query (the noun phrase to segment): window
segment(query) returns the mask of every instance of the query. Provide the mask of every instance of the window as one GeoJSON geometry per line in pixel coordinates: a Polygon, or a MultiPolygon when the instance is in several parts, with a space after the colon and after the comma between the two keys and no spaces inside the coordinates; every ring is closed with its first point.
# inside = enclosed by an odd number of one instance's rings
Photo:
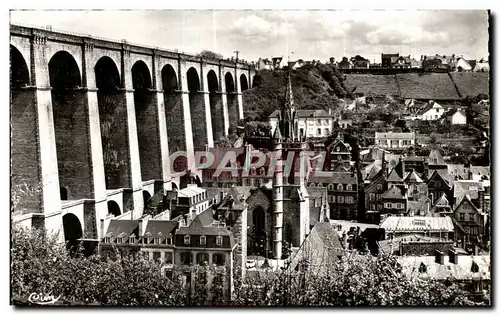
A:
{"type": "Polygon", "coordinates": [[[393,204],[392,206],[392,203],[387,203],[387,208],[392,208],[393,204]]]}
{"type": "Polygon", "coordinates": [[[469,216],[469,220],[470,222],[474,222],[475,220],[475,215],[472,213],[470,213],[469,216]]]}
{"type": "Polygon", "coordinates": [[[342,184],[338,184],[337,186],[337,190],[342,191],[343,189],[343,188],[342,184]]]}
{"type": "Polygon", "coordinates": [[[319,135],[323,134],[321,132],[321,128],[318,128],[317,130],[317,134],[319,135]]]}
{"type": "Polygon", "coordinates": [[[207,253],[198,253],[196,256],[196,263],[200,265],[204,264],[209,262],[209,254],[207,253]]]}
{"type": "Polygon", "coordinates": [[[380,191],[382,190],[382,184],[377,184],[377,190],[380,191]]]}
{"type": "Polygon", "coordinates": [[[200,236],[200,245],[206,245],[206,236],[200,236]]]}
{"type": "Polygon", "coordinates": [[[166,240],[166,244],[169,245],[173,244],[172,243],[172,236],[173,235],[169,234],[166,240]]]}
{"type": "Polygon", "coordinates": [[[217,254],[213,254],[213,262],[216,266],[217,265],[221,266],[225,264],[225,256],[224,254],[216,253],[217,254]]]}
{"type": "Polygon", "coordinates": [[[337,197],[338,203],[344,203],[344,197],[343,196],[339,196],[337,197]]]}
{"type": "Polygon", "coordinates": [[[154,251],[153,254],[153,260],[155,261],[159,261],[161,258],[161,252],[157,251],[154,251]]]}
{"type": "Polygon", "coordinates": [[[336,149],[337,152],[341,151],[340,150],[340,146],[337,146],[336,149]]]}
{"type": "Polygon", "coordinates": [[[465,221],[465,214],[464,213],[460,213],[460,221],[465,221]]]}
{"type": "Polygon", "coordinates": [[[378,205],[377,206],[378,210],[381,211],[383,210],[383,206],[384,205],[380,204],[378,205]]]}
{"type": "Polygon", "coordinates": [[[315,187],[315,184],[314,183],[310,183],[309,187],[310,186],[311,187],[315,187]]]}
{"type": "Polygon", "coordinates": [[[333,203],[334,202],[333,199],[334,196],[330,195],[328,197],[328,202],[333,203]]]}
{"type": "Polygon", "coordinates": [[[381,194],[377,194],[376,196],[376,200],[379,201],[381,200],[381,194]]]}
{"type": "Polygon", "coordinates": [[[192,256],[190,252],[182,252],[180,256],[182,266],[183,265],[191,265],[192,263],[192,256]]]}
{"type": "Polygon", "coordinates": [[[168,264],[171,264],[173,261],[173,257],[171,252],[165,252],[164,255],[164,262],[168,264]]]}
{"type": "Polygon", "coordinates": [[[218,246],[222,246],[223,241],[223,237],[219,235],[219,236],[216,237],[216,245],[218,246]]]}
{"type": "Polygon", "coordinates": [[[370,201],[373,201],[375,198],[375,194],[371,193],[370,193],[369,197],[370,201]]]}
{"type": "Polygon", "coordinates": [[[396,206],[396,208],[401,209],[402,208],[402,204],[401,203],[397,203],[396,206]]]}
{"type": "Polygon", "coordinates": [[[371,210],[374,211],[376,210],[376,205],[372,204],[371,206],[371,210]]]}
{"type": "Polygon", "coordinates": [[[185,235],[184,238],[184,244],[189,245],[191,240],[190,236],[189,235],[185,235]]]}
{"type": "Polygon", "coordinates": [[[334,188],[333,184],[328,184],[328,190],[334,190],[334,188]]]}
{"type": "Polygon", "coordinates": [[[133,234],[129,236],[129,243],[131,244],[135,244],[136,240],[136,238],[134,234],[133,234]]]}
{"type": "Polygon", "coordinates": [[[347,196],[349,197],[345,197],[345,199],[346,203],[351,204],[353,203],[353,197],[347,196]]]}
{"type": "Polygon", "coordinates": [[[352,185],[348,184],[346,187],[346,190],[351,191],[352,189],[352,185]]]}
{"type": "Polygon", "coordinates": [[[111,243],[111,238],[109,237],[105,237],[105,243],[111,243]]]}

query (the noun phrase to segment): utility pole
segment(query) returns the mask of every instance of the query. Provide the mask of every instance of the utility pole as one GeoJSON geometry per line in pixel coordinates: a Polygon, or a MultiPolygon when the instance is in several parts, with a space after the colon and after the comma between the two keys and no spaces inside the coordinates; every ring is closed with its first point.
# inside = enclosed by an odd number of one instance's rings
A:
{"type": "Polygon", "coordinates": [[[238,62],[239,52],[241,51],[236,50],[232,52],[236,54],[236,62],[238,62]]]}

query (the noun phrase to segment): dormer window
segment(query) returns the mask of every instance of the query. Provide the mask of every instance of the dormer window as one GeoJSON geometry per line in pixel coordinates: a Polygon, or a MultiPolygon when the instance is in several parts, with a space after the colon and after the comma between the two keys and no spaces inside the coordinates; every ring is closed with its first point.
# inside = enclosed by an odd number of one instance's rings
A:
{"type": "Polygon", "coordinates": [[[136,236],[133,234],[129,236],[129,243],[131,244],[135,244],[136,242],[136,236]]]}
{"type": "Polygon", "coordinates": [[[172,235],[170,232],[166,240],[166,244],[168,245],[171,245],[172,243],[172,235]]]}
{"type": "Polygon", "coordinates": [[[107,236],[106,238],[105,236],[105,243],[111,243],[111,237],[107,236]]]}
{"type": "Polygon", "coordinates": [[[190,235],[185,235],[184,238],[184,244],[189,245],[191,240],[191,239],[190,235]]]}
{"type": "Polygon", "coordinates": [[[219,236],[216,237],[216,245],[218,246],[222,246],[223,241],[223,237],[219,235],[219,236]]]}
{"type": "Polygon", "coordinates": [[[329,184],[328,186],[328,190],[334,190],[334,185],[333,184],[329,184]]]}
{"type": "Polygon", "coordinates": [[[346,190],[351,191],[352,189],[352,185],[348,184],[346,187],[346,190]]]}
{"type": "Polygon", "coordinates": [[[343,188],[342,184],[338,184],[337,186],[337,190],[342,191],[343,189],[343,188]]]}
{"type": "Polygon", "coordinates": [[[206,236],[200,236],[200,245],[206,245],[206,236]]]}

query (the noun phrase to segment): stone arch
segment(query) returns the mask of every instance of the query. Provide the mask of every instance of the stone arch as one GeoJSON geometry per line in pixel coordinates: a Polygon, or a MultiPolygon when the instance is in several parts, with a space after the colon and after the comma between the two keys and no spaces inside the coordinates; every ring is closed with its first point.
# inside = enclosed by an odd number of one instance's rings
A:
{"type": "Polygon", "coordinates": [[[114,215],[115,217],[121,215],[121,211],[119,206],[115,201],[111,200],[109,200],[108,202],[107,200],[108,215],[114,215]]]}
{"type": "Polygon", "coordinates": [[[28,67],[26,62],[23,56],[19,50],[14,46],[10,44],[10,63],[11,67],[10,68],[11,72],[10,79],[11,89],[26,86],[30,84],[30,77],[28,67]]]}
{"type": "Polygon", "coordinates": [[[117,65],[115,63],[110,57],[104,56],[99,59],[96,64],[94,68],[96,84],[97,88],[102,91],[115,91],[119,89],[121,85],[121,81],[120,76],[117,65]]]}
{"type": "Polygon", "coordinates": [[[175,70],[170,64],[166,64],[162,69],[161,73],[162,79],[162,87],[164,92],[171,92],[175,91],[179,89],[177,75],[175,70]]]}
{"type": "Polygon", "coordinates": [[[220,91],[219,90],[219,82],[216,74],[214,70],[210,70],[207,74],[207,79],[209,94],[210,108],[212,127],[213,137],[214,141],[218,141],[222,137],[224,136],[224,113],[221,94],[216,92],[220,91]]]}
{"type": "Polygon", "coordinates": [[[227,104],[229,123],[230,127],[236,127],[238,123],[239,119],[239,113],[235,86],[235,82],[231,73],[227,72],[225,75],[225,84],[227,95],[227,104]]]}
{"type": "Polygon", "coordinates": [[[148,67],[144,61],[138,60],[132,67],[132,84],[134,91],[134,99],[136,119],[137,132],[139,148],[139,154],[142,180],[144,181],[162,178],[160,141],[158,130],[158,114],[156,93],[152,93],[150,90],[152,87],[151,73],[148,67]]]}
{"type": "Polygon", "coordinates": [[[120,73],[116,64],[110,57],[104,56],[99,59],[94,68],[95,81],[96,81],[100,126],[104,165],[106,189],[113,189],[129,187],[129,167],[128,152],[127,115],[123,92],[120,91],[121,83],[120,73]]]}
{"type": "Polygon", "coordinates": [[[182,93],[177,92],[179,89],[178,77],[173,66],[167,63],[162,69],[161,73],[163,93],[165,108],[166,123],[167,127],[168,143],[170,152],[185,151],[185,131],[183,127],[184,119],[184,114],[182,106],[182,93]]]}
{"type": "Polygon", "coordinates": [[[194,150],[203,150],[207,143],[206,112],[204,104],[204,94],[200,93],[202,89],[201,88],[200,78],[196,69],[192,67],[187,71],[187,79],[189,94],[189,100],[193,140],[194,150]]]}
{"type": "Polygon", "coordinates": [[[138,62],[135,62],[131,69],[132,73],[132,77],[133,89],[136,90],[143,90],[150,89],[152,86],[151,73],[148,67],[144,61],[140,60],[136,61],[138,62]]]}
{"type": "Polygon", "coordinates": [[[49,62],[49,70],[50,86],[54,89],[58,90],[62,89],[80,87],[81,85],[81,76],[79,68],[74,58],[71,54],[66,51],[59,51],[53,55],[49,62]]]}
{"type": "Polygon", "coordinates": [[[53,55],[48,64],[51,92],[57,158],[59,179],[59,186],[67,188],[72,193],[68,197],[72,200],[93,198],[93,182],[91,160],[89,129],[89,116],[86,92],[79,88],[82,84],[80,72],[77,63],[71,54],[66,51],[58,51],[53,55]]]}
{"type": "Polygon", "coordinates": [[[152,197],[151,198],[151,194],[147,191],[145,190],[144,189],[142,193],[143,195],[144,209],[146,209],[150,202],[152,197]]]}
{"type": "Polygon", "coordinates": [[[249,84],[247,78],[245,74],[241,74],[240,77],[240,84],[241,92],[243,92],[249,89],[249,84]]]}
{"type": "MultiPolygon", "coordinates": [[[[11,165],[11,188],[13,193],[17,193],[17,190],[25,185],[31,188],[35,188],[40,184],[39,171],[39,147],[37,123],[38,113],[36,103],[36,90],[21,88],[30,85],[30,80],[28,66],[25,59],[22,54],[14,45],[10,45],[10,98],[11,158],[13,162],[11,165]]],[[[29,211],[29,209],[40,209],[41,205],[41,197],[37,194],[32,194],[19,199],[17,203],[13,204],[15,211],[29,211]]]]}
{"type": "Polygon", "coordinates": [[[65,239],[66,242],[74,242],[83,237],[83,233],[82,226],[80,221],[76,215],[72,213],[68,213],[63,216],[63,227],[65,239]]]}
{"type": "Polygon", "coordinates": [[[234,81],[233,76],[230,72],[227,72],[225,75],[225,80],[226,92],[229,93],[234,93],[235,91],[235,85],[234,81]]]}
{"type": "Polygon", "coordinates": [[[187,73],[187,77],[188,89],[190,93],[195,92],[197,92],[201,90],[201,86],[199,76],[197,70],[194,68],[192,67],[188,69],[187,73]]]}

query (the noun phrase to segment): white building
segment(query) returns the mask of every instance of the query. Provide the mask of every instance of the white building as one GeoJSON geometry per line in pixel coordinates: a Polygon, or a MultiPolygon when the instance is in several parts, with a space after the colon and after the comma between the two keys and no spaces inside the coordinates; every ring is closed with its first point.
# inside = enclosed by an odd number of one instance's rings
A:
{"type": "MultiPolygon", "coordinates": [[[[307,136],[308,138],[323,137],[328,137],[332,132],[334,119],[333,115],[324,110],[297,110],[296,113],[298,116],[298,126],[297,130],[298,134],[297,136],[307,136]]],[[[280,110],[276,110],[271,114],[269,118],[269,122],[272,128],[272,133],[273,135],[275,130],[278,125],[280,110]]]]}
{"type": "Polygon", "coordinates": [[[194,184],[191,184],[187,187],[178,191],[178,205],[189,205],[189,212],[191,216],[190,218],[193,219],[199,214],[205,210],[208,209],[210,201],[206,190],[202,188],[198,187],[194,184]]]}
{"type": "Polygon", "coordinates": [[[408,148],[415,145],[415,132],[405,133],[396,133],[390,132],[386,133],[382,132],[375,132],[375,145],[381,148],[392,149],[403,149],[408,148]]]}
{"type": "Polygon", "coordinates": [[[440,105],[437,103],[431,100],[429,103],[420,109],[417,115],[417,118],[419,118],[423,120],[436,120],[440,119],[445,112],[444,108],[440,105]]]}
{"type": "Polygon", "coordinates": [[[460,109],[452,109],[446,113],[446,119],[450,124],[455,125],[463,125],[467,124],[467,119],[465,113],[460,109]]]}

